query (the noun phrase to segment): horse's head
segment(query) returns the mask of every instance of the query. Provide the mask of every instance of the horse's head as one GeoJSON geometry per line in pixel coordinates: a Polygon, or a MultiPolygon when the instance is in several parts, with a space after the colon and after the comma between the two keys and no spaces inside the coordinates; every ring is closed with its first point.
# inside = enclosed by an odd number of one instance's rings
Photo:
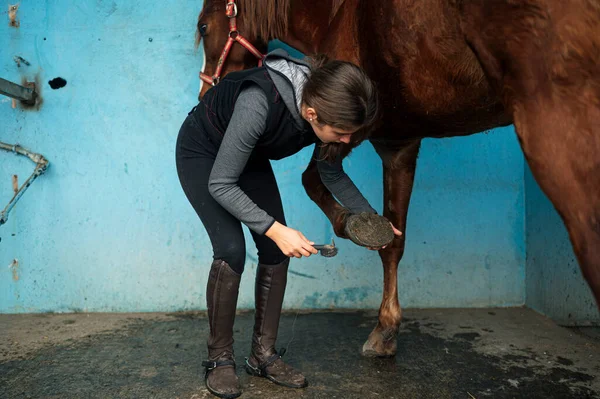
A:
{"type": "Polygon", "coordinates": [[[205,58],[204,68],[201,74],[202,83],[199,94],[200,99],[207,90],[229,72],[240,70],[256,66],[267,48],[267,41],[258,38],[260,34],[256,23],[244,23],[250,18],[255,17],[256,13],[255,9],[259,9],[260,5],[251,0],[240,1],[230,0],[205,0],[203,8],[198,18],[196,37],[196,45],[202,44],[205,58]]]}

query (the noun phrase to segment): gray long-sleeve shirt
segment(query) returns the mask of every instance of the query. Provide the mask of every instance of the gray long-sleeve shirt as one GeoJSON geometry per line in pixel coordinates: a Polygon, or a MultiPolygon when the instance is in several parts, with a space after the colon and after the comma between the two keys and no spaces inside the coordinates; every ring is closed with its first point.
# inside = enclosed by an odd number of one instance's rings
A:
{"type": "MultiPolygon", "coordinates": [[[[267,98],[263,91],[257,86],[249,86],[242,90],[236,101],[233,113],[217,155],[208,183],[210,193],[225,209],[255,232],[263,234],[273,225],[274,219],[252,201],[237,184],[239,177],[244,169],[253,150],[265,129],[269,106],[267,98]]],[[[376,213],[370,205],[343,170],[341,158],[332,163],[317,159],[317,164],[322,181],[331,193],[346,207],[353,213],[366,212],[376,213]]],[[[318,155],[318,148],[320,143],[316,143],[315,155],[318,155]]]]}

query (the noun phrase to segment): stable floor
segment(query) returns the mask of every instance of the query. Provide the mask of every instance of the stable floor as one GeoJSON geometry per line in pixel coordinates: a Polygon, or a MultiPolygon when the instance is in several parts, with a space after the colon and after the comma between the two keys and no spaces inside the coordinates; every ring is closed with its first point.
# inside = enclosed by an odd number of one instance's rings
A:
{"type": "MultiPolygon", "coordinates": [[[[246,375],[242,366],[250,344],[253,321],[252,312],[237,315],[235,335],[239,374],[244,392],[241,398],[457,398],[600,398],[600,335],[595,328],[564,328],[527,308],[498,309],[463,309],[406,310],[398,341],[398,353],[394,358],[384,359],[363,358],[358,351],[376,322],[376,312],[289,312],[282,317],[278,347],[287,347],[286,360],[306,373],[311,386],[303,390],[292,390],[277,386],[263,379],[246,375]]],[[[204,387],[201,363],[206,353],[207,319],[203,313],[139,314],[70,314],[0,315],[0,398],[209,398],[213,397],[204,387]]]]}

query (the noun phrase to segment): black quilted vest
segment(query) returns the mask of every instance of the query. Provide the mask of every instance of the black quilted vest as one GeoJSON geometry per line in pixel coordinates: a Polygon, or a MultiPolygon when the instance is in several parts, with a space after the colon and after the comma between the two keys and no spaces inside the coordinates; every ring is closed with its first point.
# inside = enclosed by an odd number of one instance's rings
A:
{"type": "Polygon", "coordinates": [[[303,148],[318,141],[309,123],[299,126],[285,104],[270,77],[265,66],[229,73],[219,84],[207,91],[193,112],[194,117],[210,141],[215,146],[219,146],[225,133],[233,112],[236,101],[242,89],[247,85],[256,84],[263,90],[267,97],[269,108],[265,131],[257,143],[251,157],[265,157],[272,160],[278,160],[297,153],[303,148]]]}

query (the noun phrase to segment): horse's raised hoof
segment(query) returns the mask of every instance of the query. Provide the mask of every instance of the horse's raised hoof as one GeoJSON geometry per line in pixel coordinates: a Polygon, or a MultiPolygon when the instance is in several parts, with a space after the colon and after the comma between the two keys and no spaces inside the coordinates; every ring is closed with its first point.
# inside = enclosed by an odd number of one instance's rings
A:
{"type": "Polygon", "coordinates": [[[348,238],[358,245],[366,247],[379,248],[389,244],[394,240],[394,233],[390,223],[386,218],[375,214],[363,212],[364,213],[350,215],[346,220],[345,233],[348,238]]]}
{"type": "Polygon", "coordinates": [[[397,334],[396,329],[391,329],[380,330],[376,329],[372,331],[362,348],[361,354],[366,357],[379,357],[381,358],[392,357],[396,355],[397,347],[397,334]]]}

